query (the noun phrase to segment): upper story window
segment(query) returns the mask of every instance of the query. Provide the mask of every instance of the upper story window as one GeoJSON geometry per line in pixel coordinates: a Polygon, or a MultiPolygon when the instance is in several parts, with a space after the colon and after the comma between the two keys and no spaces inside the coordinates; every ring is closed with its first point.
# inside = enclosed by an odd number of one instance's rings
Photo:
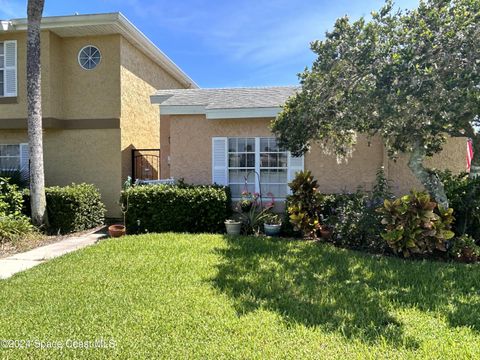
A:
{"type": "Polygon", "coordinates": [[[94,46],[90,45],[83,47],[79,52],[78,57],[78,61],[81,67],[86,70],[91,70],[97,67],[97,66],[101,61],[101,54],[98,48],[94,46]]]}
{"type": "Polygon", "coordinates": [[[17,96],[17,41],[5,41],[0,43],[0,97],[13,97],[17,96]]]}

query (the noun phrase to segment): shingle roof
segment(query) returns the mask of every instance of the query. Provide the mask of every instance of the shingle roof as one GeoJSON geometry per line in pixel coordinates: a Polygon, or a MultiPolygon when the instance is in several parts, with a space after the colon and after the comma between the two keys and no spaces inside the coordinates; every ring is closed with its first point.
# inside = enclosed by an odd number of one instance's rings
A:
{"type": "Polygon", "coordinates": [[[205,109],[214,109],[269,108],[279,107],[284,104],[287,99],[300,89],[298,86],[281,86],[277,87],[261,87],[239,88],[196,89],[188,89],[158,90],[152,97],[152,102],[169,106],[205,106],[205,109]]]}

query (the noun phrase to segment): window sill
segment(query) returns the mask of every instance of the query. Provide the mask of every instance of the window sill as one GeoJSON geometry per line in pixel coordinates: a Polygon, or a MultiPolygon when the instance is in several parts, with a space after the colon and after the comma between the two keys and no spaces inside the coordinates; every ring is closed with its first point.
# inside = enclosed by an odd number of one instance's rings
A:
{"type": "Polygon", "coordinates": [[[18,102],[18,98],[16,97],[0,97],[0,104],[17,104],[18,102]]]}

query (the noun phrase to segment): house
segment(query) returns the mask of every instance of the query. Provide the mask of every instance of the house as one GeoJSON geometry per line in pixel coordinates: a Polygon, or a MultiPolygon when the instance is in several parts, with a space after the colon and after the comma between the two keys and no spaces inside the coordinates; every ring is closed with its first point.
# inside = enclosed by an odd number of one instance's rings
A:
{"type": "MultiPolygon", "coordinates": [[[[197,87],[195,83],[144,35],[120,13],[50,17],[43,18],[41,28],[42,99],[43,107],[45,176],[47,185],[63,185],[82,182],[93,183],[100,189],[108,210],[108,217],[120,216],[118,201],[122,183],[132,172],[132,149],[160,149],[159,106],[150,104],[149,96],[158,89],[184,89],[197,87]]],[[[28,150],[26,124],[27,113],[26,92],[26,18],[0,22],[0,170],[16,168],[28,171],[28,150]]],[[[148,170],[155,172],[161,171],[154,163],[148,170]]]]}
{"type": "MultiPolygon", "coordinates": [[[[289,152],[279,148],[269,129],[269,125],[279,112],[286,99],[297,91],[297,87],[266,87],[261,88],[192,89],[158,90],[151,98],[152,103],[160,105],[160,132],[162,148],[161,161],[162,177],[184,178],[186,182],[203,184],[214,183],[230,185],[233,199],[238,199],[243,191],[270,193],[277,199],[284,199],[288,192],[288,184],[298,170],[309,169],[318,180],[320,191],[327,193],[354,191],[360,186],[368,190],[374,184],[377,170],[383,166],[396,194],[406,193],[412,188],[422,188],[407,166],[406,157],[400,157],[397,161],[389,160],[380,138],[369,139],[359,136],[355,150],[347,162],[338,163],[335,155],[328,155],[316,144],[304,157],[294,158],[289,152]]],[[[449,169],[456,172],[464,171],[466,167],[466,138],[450,138],[442,152],[427,160],[426,165],[432,168],[449,169]]]]}

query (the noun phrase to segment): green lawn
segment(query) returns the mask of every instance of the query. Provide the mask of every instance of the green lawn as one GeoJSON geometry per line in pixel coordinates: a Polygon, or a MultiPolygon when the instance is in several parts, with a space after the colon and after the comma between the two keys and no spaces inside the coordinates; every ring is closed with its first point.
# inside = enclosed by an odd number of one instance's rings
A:
{"type": "Polygon", "coordinates": [[[311,242],[268,240],[260,238],[229,238],[219,235],[164,234],[126,237],[120,240],[104,240],[100,244],[49,262],[0,283],[0,339],[24,339],[50,341],[114,339],[117,345],[115,349],[0,350],[0,358],[119,358],[340,358],[439,358],[475,358],[480,356],[480,266],[408,261],[370,256],[311,242]]]}

